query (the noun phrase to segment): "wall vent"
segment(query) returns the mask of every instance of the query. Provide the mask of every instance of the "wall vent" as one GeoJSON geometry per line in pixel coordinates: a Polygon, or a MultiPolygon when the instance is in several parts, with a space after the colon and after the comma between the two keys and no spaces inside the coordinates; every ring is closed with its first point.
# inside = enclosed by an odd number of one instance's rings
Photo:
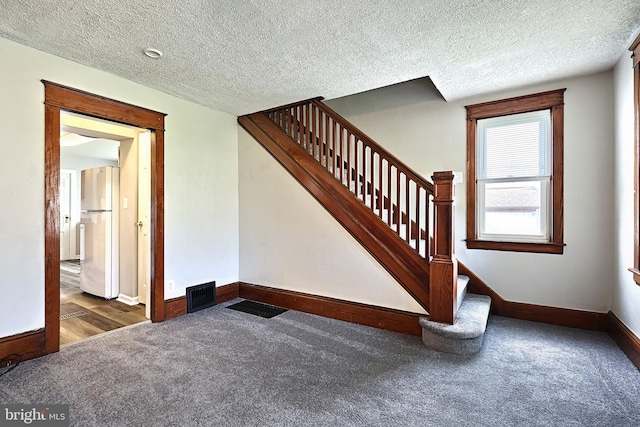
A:
{"type": "Polygon", "coordinates": [[[216,293],[216,286],[215,281],[186,288],[187,304],[187,313],[195,312],[215,305],[217,304],[216,293]]]}

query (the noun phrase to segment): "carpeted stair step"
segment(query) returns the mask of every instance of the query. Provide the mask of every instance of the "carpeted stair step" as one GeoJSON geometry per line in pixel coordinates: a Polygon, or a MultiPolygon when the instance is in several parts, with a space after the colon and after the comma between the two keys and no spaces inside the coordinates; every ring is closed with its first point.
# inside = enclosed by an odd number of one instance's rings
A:
{"type": "Polygon", "coordinates": [[[470,355],[479,352],[486,327],[491,303],[490,297],[476,294],[467,294],[458,311],[455,323],[451,325],[430,321],[428,317],[421,317],[419,321],[422,328],[422,340],[426,347],[441,352],[465,355],[470,355]]]}

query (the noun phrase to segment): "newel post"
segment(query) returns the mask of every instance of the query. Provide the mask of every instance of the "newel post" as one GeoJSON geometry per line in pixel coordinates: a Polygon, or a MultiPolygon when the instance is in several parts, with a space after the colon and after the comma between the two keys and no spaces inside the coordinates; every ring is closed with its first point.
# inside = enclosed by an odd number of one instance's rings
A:
{"type": "Polygon", "coordinates": [[[454,175],[452,171],[435,172],[432,178],[434,185],[434,246],[430,268],[430,291],[429,320],[444,323],[453,324],[456,318],[457,296],[457,263],[454,252],[454,175]]]}

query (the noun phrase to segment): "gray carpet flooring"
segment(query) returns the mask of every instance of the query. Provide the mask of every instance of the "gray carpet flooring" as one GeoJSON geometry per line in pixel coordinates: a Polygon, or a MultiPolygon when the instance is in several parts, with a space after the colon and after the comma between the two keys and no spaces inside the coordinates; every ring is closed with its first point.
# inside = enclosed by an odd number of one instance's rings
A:
{"type": "Polygon", "coordinates": [[[640,426],[640,373],[607,335],[491,316],[481,352],[475,356],[448,355],[426,349],[418,338],[292,311],[267,319],[224,308],[234,301],[159,324],[144,324],[66,347],[58,353],[23,363],[0,378],[0,403],[69,403],[72,426],[509,426],[640,426]]]}

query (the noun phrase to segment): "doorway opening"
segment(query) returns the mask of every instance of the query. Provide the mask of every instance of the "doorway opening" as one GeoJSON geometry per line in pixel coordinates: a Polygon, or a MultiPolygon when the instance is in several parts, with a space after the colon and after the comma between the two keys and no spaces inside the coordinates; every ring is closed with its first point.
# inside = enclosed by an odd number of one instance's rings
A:
{"type": "Polygon", "coordinates": [[[60,121],[60,344],[65,345],[116,329],[147,321],[150,316],[149,296],[149,262],[148,239],[150,200],[148,188],[149,178],[149,131],[63,111],[60,121]]]}
{"type": "Polygon", "coordinates": [[[44,239],[45,262],[45,319],[43,355],[58,351],[60,346],[60,278],[61,232],[60,201],[60,188],[61,178],[60,157],[61,111],[88,116],[108,122],[131,126],[148,131],[149,157],[149,180],[148,189],[150,202],[148,228],[149,289],[147,305],[150,309],[150,317],[153,322],[160,322],[164,320],[164,127],[165,114],[43,80],[45,91],[45,231],[44,239]]]}

